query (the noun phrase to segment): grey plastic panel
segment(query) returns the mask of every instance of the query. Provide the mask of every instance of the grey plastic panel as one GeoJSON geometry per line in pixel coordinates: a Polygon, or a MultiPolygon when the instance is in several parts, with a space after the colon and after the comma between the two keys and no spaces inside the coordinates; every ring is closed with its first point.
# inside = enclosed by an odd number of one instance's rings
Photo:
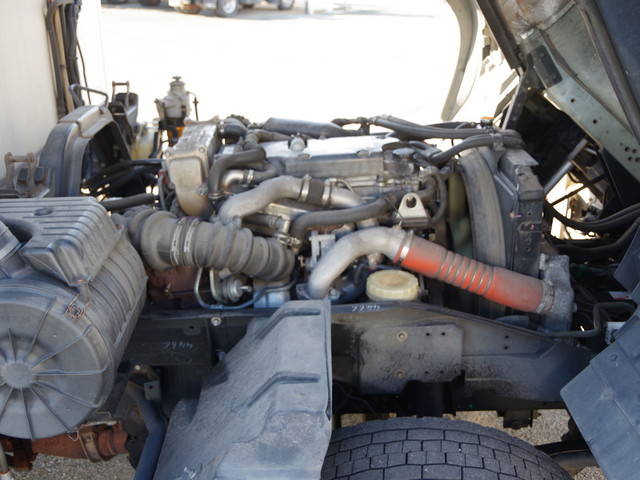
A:
{"type": "Polygon", "coordinates": [[[277,480],[318,480],[331,433],[331,397],[330,304],[320,301],[294,301],[286,303],[269,318],[256,318],[250,323],[247,334],[221,362],[203,388],[198,402],[181,401],[173,412],[154,480],[268,479],[277,480]]]}
{"type": "Polygon", "coordinates": [[[619,334],[615,342],[591,361],[590,365],[563,389],[561,394],[582,434],[608,480],[626,480],[637,478],[640,467],[640,323],[634,318],[619,334]]]}
{"type": "MultiPolygon", "coordinates": [[[[640,467],[640,325],[638,311],[633,315],[617,333],[615,342],[593,359],[588,367],[560,392],[577,425],[608,480],[624,480],[637,478],[640,467]]],[[[636,303],[640,302],[640,234],[637,234],[628,249],[615,274],[615,278],[626,288],[636,303]]]]}

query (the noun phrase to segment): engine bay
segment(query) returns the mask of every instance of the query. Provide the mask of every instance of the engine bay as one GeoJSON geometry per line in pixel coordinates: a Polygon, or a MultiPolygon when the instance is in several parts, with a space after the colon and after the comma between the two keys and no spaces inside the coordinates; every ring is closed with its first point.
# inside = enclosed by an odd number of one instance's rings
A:
{"type": "MultiPolygon", "coordinates": [[[[203,459],[179,442],[194,417],[206,425],[215,410],[221,421],[210,428],[236,446],[235,429],[225,430],[226,406],[237,401],[229,389],[250,377],[261,386],[244,408],[267,428],[277,405],[284,418],[298,418],[298,408],[287,402],[258,406],[267,393],[291,384],[297,395],[326,399],[304,413],[324,426],[313,438],[321,451],[330,423],[346,413],[434,416],[474,409],[500,409],[513,427],[531,423],[534,409],[561,406],[560,389],[589,363],[591,340],[601,342],[603,310],[629,314],[630,304],[601,304],[584,287],[575,288],[576,268],[598,278],[599,274],[576,267],[575,257],[586,253],[577,243],[552,236],[554,218],[566,227],[591,231],[596,223],[563,217],[547,203],[548,191],[560,180],[544,173],[521,134],[489,120],[422,125],[389,116],[343,119],[323,123],[273,118],[259,124],[237,115],[203,121],[191,119],[190,96],[176,77],[166,98],[157,101],[159,121],[149,132],[136,123],[131,97],[117,96],[109,107],[113,117],[105,122],[106,107],[81,106],[54,129],[37,165],[26,158],[16,158],[8,186],[13,192],[0,201],[2,300],[9,333],[1,342],[0,430],[9,451],[30,455],[68,449],[66,433],[82,428],[115,447],[95,451],[95,460],[125,452],[142,464],[150,419],[131,418],[131,403],[152,402],[170,422],[160,468],[174,476],[176,450],[195,464],[203,459]],[[117,144],[136,152],[136,157],[115,161],[109,155],[117,144]],[[92,125],[103,133],[88,145],[81,132],[92,125]]],[[[621,226],[629,223],[622,213],[607,220],[621,226]]],[[[597,160],[584,141],[578,154],[597,160]]]]}

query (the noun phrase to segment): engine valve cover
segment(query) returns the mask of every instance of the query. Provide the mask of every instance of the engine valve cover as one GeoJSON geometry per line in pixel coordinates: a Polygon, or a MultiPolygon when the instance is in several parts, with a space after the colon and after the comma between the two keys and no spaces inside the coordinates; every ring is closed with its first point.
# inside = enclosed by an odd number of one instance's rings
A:
{"type": "Polygon", "coordinates": [[[69,198],[0,200],[0,405],[0,434],[20,438],[44,438],[72,431],[103,404],[112,388],[116,370],[144,302],[146,279],[141,260],[122,230],[116,227],[105,210],[93,198],[69,198]]]}

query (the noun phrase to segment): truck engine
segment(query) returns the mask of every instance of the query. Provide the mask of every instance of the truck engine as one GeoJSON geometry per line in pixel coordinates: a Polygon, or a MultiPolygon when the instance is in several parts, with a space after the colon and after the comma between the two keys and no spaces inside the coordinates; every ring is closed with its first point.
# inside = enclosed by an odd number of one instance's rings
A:
{"type": "MultiPolygon", "coordinates": [[[[142,351],[124,352],[144,303],[146,312],[170,311],[211,312],[208,328],[226,329],[226,313],[239,312],[253,316],[293,300],[324,300],[358,314],[377,313],[383,306],[419,303],[483,317],[559,337],[576,328],[572,321],[573,297],[567,259],[545,240],[543,214],[544,190],[533,171],[538,163],[525,151],[519,133],[494,127],[490,122],[419,125],[388,116],[336,120],[322,123],[272,118],[259,125],[239,116],[203,121],[184,121],[189,108],[165,108],[166,100],[159,101],[162,128],[166,129],[166,147],[156,138],[150,158],[107,164],[88,147],[80,164],[57,170],[46,166],[53,135],[37,168],[15,169],[14,187],[81,195],[50,198],[19,198],[1,201],[3,311],[7,313],[8,333],[2,345],[2,414],[0,433],[15,438],[37,439],[62,434],[76,428],[106,402],[123,359],[135,364],[142,351]],[[49,286],[59,293],[44,294],[49,286]]],[[[382,385],[348,362],[333,365],[333,375],[365,394],[400,394],[410,382],[440,384],[453,381],[461,370],[436,354],[428,361],[442,368],[389,371],[392,379],[382,385]]],[[[165,373],[173,382],[183,367],[176,358],[165,373]]],[[[181,379],[197,392],[203,372],[181,379]]],[[[216,351],[208,347],[207,369],[217,364],[216,351]]],[[[187,101],[172,90],[170,101],[187,101]]],[[[176,79],[173,90],[184,86],[176,79]]]]}
{"type": "Polygon", "coordinates": [[[102,460],[127,452],[142,478],[183,478],[191,468],[248,478],[270,465],[278,478],[295,478],[301,468],[315,479],[332,429],[343,413],[437,416],[463,410],[504,407],[512,426],[527,425],[528,412],[561,404],[559,389],[586,365],[590,357],[578,340],[599,334],[600,326],[577,314],[569,260],[550,239],[544,187],[535,172],[538,166],[518,132],[498,127],[490,120],[421,125],[389,116],[316,122],[271,118],[258,124],[238,115],[202,121],[190,119],[190,95],[176,77],[166,98],[157,101],[159,120],[154,134],[144,136],[135,119],[137,99],[129,93],[116,95],[108,106],[80,106],[54,128],[36,164],[30,157],[12,157],[0,207],[1,297],[5,332],[0,345],[0,431],[7,450],[28,465],[37,452],[102,460]],[[197,430],[198,443],[219,439],[223,454],[198,452],[180,439],[193,435],[193,425],[210,425],[197,430]],[[306,449],[287,450],[292,430],[307,427],[306,449]],[[256,444],[277,443],[283,448],[266,460],[256,444]],[[258,388],[245,401],[236,395],[245,384],[258,388]],[[235,427],[240,408],[246,430],[235,427]],[[68,439],[79,431],[79,445],[68,439]],[[121,155],[135,150],[137,158],[121,155]]]}

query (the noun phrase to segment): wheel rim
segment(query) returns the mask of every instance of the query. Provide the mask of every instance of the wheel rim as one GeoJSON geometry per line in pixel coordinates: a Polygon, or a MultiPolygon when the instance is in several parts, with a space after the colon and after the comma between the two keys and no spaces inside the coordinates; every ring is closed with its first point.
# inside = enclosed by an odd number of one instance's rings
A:
{"type": "Polygon", "coordinates": [[[293,4],[295,0],[281,0],[281,4],[283,8],[290,8],[293,4]]]}
{"type": "Polygon", "coordinates": [[[222,3],[221,8],[222,6],[222,11],[226,14],[230,14],[234,13],[237,7],[238,0],[223,0],[222,3]]]}

